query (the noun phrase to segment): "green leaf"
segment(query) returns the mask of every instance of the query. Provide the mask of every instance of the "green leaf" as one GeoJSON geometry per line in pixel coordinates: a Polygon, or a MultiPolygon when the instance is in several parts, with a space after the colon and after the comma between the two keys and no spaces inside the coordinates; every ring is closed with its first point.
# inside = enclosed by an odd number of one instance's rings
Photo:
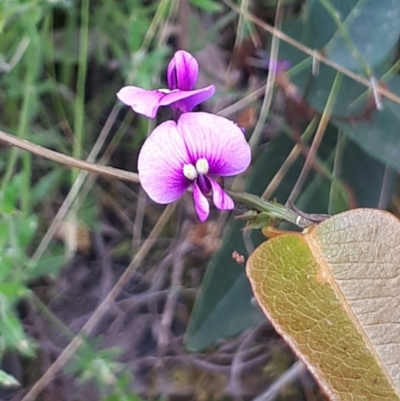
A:
{"type": "Polygon", "coordinates": [[[38,225],[38,217],[35,215],[31,215],[26,218],[20,217],[18,221],[14,221],[14,224],[18,224],[17,231],[18,236],[18,240],[20,247],[24,248],[30,243],[34,236],[36,232],[38,225]]]}
{"type": "MultiPolygon", "coordinates": [[[[252,293],[242,267],[243,273],[239,274],[235,282],[230,287],[223,297],[218,297],[218,293],[214,292],[214,299],[212,302],[200,304],[203,308],[200,313],[204,314],[208,312],[204,321],[198,326],[197,330],[188,331],[186,339],[187,348],[195,352],[200,351],[213,343],[219,339],[236,335],[250,327],[254,326],[263,320],[262,315],[258,307],[251,303],[252,293]],[[208,311],[204,308],[208,306],[208,311]]],[[[206,281],[203,285],[208,293],[212,292],[212,287],[206,281]]],[[[229,259],[225,259],[223,266],[228,269],[231,268],[229,259]]]]}
{"type": "Polygon", "coordinates": [[[59,273],[60,269],[64,266],[66,262],[66,258],[64,252],[60,249],[54,247],[53,251],[53,255],[44,256],[32,266],[29,271],[29,276],[31,279],[34,278],[49,274],[54,276],[59,273]]]}
{"type": "Polygon", "coordinates": [[[221,10],[221,5],[217,2],[213,0],[189,0],[189,2],[200,9],[201,9],[208,12],[216,12],[221,10]]]}
{"type": "Polygon", "coordinates": [[[337,131],[331,124],[326,131],[324,140],[321,146],[320,158],[327,161],[325,165],[331,172],[335,167],[334,159],[336,152],[340,151],[341,165],[337,172],[337,177],[345,187],[338,189],[338,196],[332,206],[333,210],[329,210],[331,192],[337,185],[327,178],[317,174],[297,200],[296,206],[309,213],[337,213],[346,210],[355,204],[358,207],[375,207],[386,209],[395,190],[396,176],[393,170],[387,167],[367,154],[353,142],[345,139],[342,149],[338,149],[336,141],[337,131]]]}
{"type": "MultiPolygon", "coordinates": [[[[346,137],[353,141],[368,154],[382,163],[400,172],[400,136],[397,131],[400,124],[400,105],[386,98],[382,98],[383,110],[371,110],[370,104],[372,100],[367,98],[371,95],[365,86],[345,76],[335,102],[331,121],[336,127],[340,128],[346,137]]],[[[303,58],[298,54],[294,54],[290,61],[301,62],[302,67],[296,67],[292,77],[293,82],[304,96],[306,103],[319,112],[323,110],[332,87],[336,71],[330,67],[322,64],[319,67],[319,73],[315,76],[311,76],[311,58],[303,58]]],[[[400,76],[385,76],[385,82],[389,90],[396,94],[400,94],[400,76]]],[[[283,46],[282,58],[286,58],[291,51],[291,47],[283,46]]],[[[377,77],[378,78],[384,74],[381,70],[377,77]]]]}
{"type": "Polygon", "coordinates": [[[2,282],[4,283],[0,283],[0,293],[1,293],[7,297],[10,301],[17,300],[17,299],[28,295],[29,294],[29,290],[24,286],[18,283],[12,282],[6,283],[2,282]]]}
{"type": "Polygon", "coordinates": [[[1,319],[2,323],[0,329],[0,338],[2,347],[9,349],[16,349],[24,355],[30,356],[34,356],[34,351],[33,342],[28,339],[25,333],[22,325],[19,319],[15,315],[14,310],[8,305],[8,301],[3,295],[0,300],[0,305],[2,308],[1,319]]]}
{"type": "MultiPolygon", "coordinates": [[[[399,133],[400,115],[400,105],[388,99],[382,98],[383,110],[379,111],[375,111],[368,117],[355,123],[338,119],[333,120],[334,124],[343,130],[344,134],[359,145],[363,149],[372,156],[383,163],[399,171],[400,171],[400,137],[399,133]]],[[[400,94],[400,77],[396,76],[391,79],[388,83],[389,89],[395,93],[400,94]]]]}
{"type": "Polygon", "coordinates": [[[309,0],[305,9],[305,30],[308,44],[317,49],[323,50],[330,59],[349,69],[356,71],[362,70],[366,64],[373,67],[381,64],[383,60],[387,59],[395,47],[400,34],[400,2],[396,0],[377,1],[373,0],[309,0]]]}
{"type": "Polygon", "coordinates": [[[4,191],[4,193],[0,193],[0,212],[6,213],[10,213],[16,210],[17,202],[19,198],[21,185],[22,185],[23,175],[21,174],[16,174],[13,178],[8,184],[4,191]]]}
{"type": "Polygon", "coordinates": [[[400,400],[400,328],[398,315],[400,300],[398,281],[400,274],[400,221],[389,213],[372,209],[356,209],[335,216],[304,232],[282,235],[260,245],[250,257],[247,266],[247,273],[256,298],[263,310],[277,330],[308,367],[330,399],[335,401],[366,400],[400,400]]]}
{"type": "Polygon", "coordinates": [[[62,170],[55,170],[50,172],[40,179],[40,181],[36,184],[32,190],[32,202],[33,204],[51,196],[59,184],[62,178],[63,174],[62,170]]]}
{"type": "Polygon", "coordinates": [[[0,386],[5,387],[12,387],[19,386],[20,384],[17,379],[16,379],[11,375],[0,369],[0,386]]]}

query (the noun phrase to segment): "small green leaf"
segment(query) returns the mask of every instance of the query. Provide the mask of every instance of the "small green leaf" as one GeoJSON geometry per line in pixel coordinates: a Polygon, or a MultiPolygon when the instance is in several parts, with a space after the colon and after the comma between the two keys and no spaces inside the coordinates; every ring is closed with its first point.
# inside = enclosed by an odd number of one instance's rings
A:
{"type": "Polygon", "coordinates": [[[220,11],[221,9],[221,5],[217,2],[213,0],[189,0],[194,6],[198,7],[198,8],[210,13],[220,11]]]}
{"type": "Polygon", "coordinates": [[[16,174],[13,178],[8,184],[3,194],[0,193],[0,212],[5,213],[10,213],[16,210],[17,206],[17,202],[20,195],[20,190],[22,183],[23,178],[22,174],[16,174]]]}
{"type": "Polygon", "coordinates": [[[29,277],[32,278],[39,277],[47,274],[56,275],[65,264],[66,262],[66,258],[64,254],[60,251],[58,255],[45,256],[40,259],[29,271],[29,277]]]}
{"type": "Polygon", "coordinates": [[[10,308],[7,310],[3,310],[6,303],[3,298],[1,302],[1,307],[3,308],[2,313],[1,319],[2,323],[0,329],[0,336],[2,344],[5,348],[13,349],[17,349],[21,354],[29,356],[34,356],[34,345],[32,341],[27,338],[21,323],[19,319],[14,316],[14,311],[10,308]]]}
{"type": "Polygon", "coordinates": [[[50,172],[40,179],[40,181],[36,184],[32,190],[32,203],[35,203],[51,196],[54,191],[60,183],[62,178],[63,174],[62,170],[55,170],[50,172]]]}
{"type": "Polygon", "coordinates": [[[7,283],[3,282],[4,283],[0,283],[0,293],[1,293],[11,300],[17,299],[25,296],[29,294],[29,290],[24,286],[15,282],[11,282],[7,283]]]}
{"type": "Polygon", "coordinates": [[[0,369],[0,385],[3,387],[15,387],[20,385],[20,383],[11,375],[0,369]]]}

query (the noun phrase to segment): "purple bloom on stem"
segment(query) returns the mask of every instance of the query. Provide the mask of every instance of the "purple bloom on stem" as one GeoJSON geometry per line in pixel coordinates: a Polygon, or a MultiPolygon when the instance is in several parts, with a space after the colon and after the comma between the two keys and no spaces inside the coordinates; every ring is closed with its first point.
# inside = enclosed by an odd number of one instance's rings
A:
{"type": "Polygon", "coordinates": [[[277,63],[273,63],[273,68],[277,69],[276,70],[276,74],[278,74],[284,72],[285,72],[291,68],[291,64],[288,60],[284,60],[280,61],[279,60],[275,62],[277,63]]]}
{"type": "Polygon", "coordinates": [[[150,118],[155,118],[157,111],[160,106],[170,106],[174,109],[184,113],[192,111],[194,107],[211,97],[215,91],[214,84],[201,89],[193,90],[195,84],[198,76],[198,65],[197,61],[192,55],[185,51],[180,50],[176,52],[174,56],[168,65],[167,76],[168,89],[148,90],[132,86],[128,86],[124,87],[117,93],[117,97],[124,103],[129,106],[136,112],[144,115],[150,118]]]}
{"type": "MultiPolygon", "coordinates": [[[[285,72],[291,68],[291,65],[290,61],[286,60],[277,60],[273,62],[271,67],[274,69],[276,74],[281,74],[279,73],[285,72]]],[[[269,54],[266,52],[258,49],[257,54],[262,60],[262,64],[263,68],[269,68],[270,60],[269,54]]]]}
{"type": "Polygon", "coordinates": [[[247,169],[251,160],[251,151],[240,128],[232,122],[222,117],[202,112],[182,114],[177,122],[173,121],[164,122],[155,128],[143,145],[140,152],[138,162],[138,168],[141,185],[152,200],[161,204],[166,204],[174,201],[181,197],[192,184],[193,186],[193,195],[196,211],[200,220],[205,221],[209,214],[209,203],[205,195],[212,192],[214,205],[221,210],[228,210],[233,209],[234,203],[213,177],[218,176],[232,176],[241,173],[247,169]]]}

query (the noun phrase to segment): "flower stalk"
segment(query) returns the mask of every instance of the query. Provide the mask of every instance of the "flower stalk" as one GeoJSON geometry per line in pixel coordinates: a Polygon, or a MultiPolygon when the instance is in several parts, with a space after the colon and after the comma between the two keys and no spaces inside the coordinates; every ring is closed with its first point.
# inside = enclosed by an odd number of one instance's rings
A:
{"type": "Polygon", "coordinates": [[[245,205],[256,212],[266,214],[272,221],[276,220],[283,221],[294,224],[303,229],[308,227],[325,219],[330,216],[325,215],[307,214],[297,209],[293,210],[291,205],[285,206],[276,202],[267,201],[258,196],[249,193],[232,191],[225,191],[237,202],[245,205]]]}

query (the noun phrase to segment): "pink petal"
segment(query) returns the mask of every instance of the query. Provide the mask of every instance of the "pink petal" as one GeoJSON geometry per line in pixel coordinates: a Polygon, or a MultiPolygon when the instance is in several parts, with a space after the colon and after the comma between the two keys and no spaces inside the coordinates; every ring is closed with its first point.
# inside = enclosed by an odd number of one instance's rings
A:
{"type": "Polygon", "coordinates": [[[128,86],[122,88],[117,94],[117,96],[122,102],[131,107],[134,111],[138,113],[146,116],[150,118],[155,118],[158,108],[162,105],[161,103],[166,94],[157,90],[147,90],[140,88],[132,86],[128,86]]]}
{"type": "Polygon", "coordinates": [[[178,121],[178,129],[184,138],[192,163],[194,163],[200,158],[206,158],[210,165],[209,174],[214,175],[229,176],[238,174],[246,170],[251,161],[251,150],[245,138],[241,129],[233,122],[225,118],[212,114],[201,112],[194,113],[185,113],[181,115],[178,121]]]}
{"type": "Polygon", "coordinates": [[[212,189],[209,178],[208,177],[204,175],[200,175],[197,179],[196,182],[203,194],[208,194],[212,189]]]}
{"type": "Polygon", "coordinates": [[[184,91],[188,91],[192,90],[196,82],[198,75],[198,69],[199,69],[197,60],[189,53],[185,51],[181,50],[175,53],[173,58],[168,66],[167,75],[168,87],[171,89],[176,89],[184,91]]]}
{"type": "Polygon", "coordinates": [[[215,88],[212,84],[211,86],[204,88],[196,90],[190,91],[186,91],[176,90],[169,93],[165,94],[164,98],[160,101],[160,106],[164,106],[171,105],[171,107],[176,108],[184,112],[188,112],[193,111],[194,107],[211,97],[215,93],[215,88]]]}
{"type": "Polygon", "coordinates": [[[145,191],[152,200],[158,203],[164,204],[172,202],[178,199],[186,190],[192,182],[184,177],[183,172],[183,165],[190,163],[185,144],[181,135],[177,129],[175,121],[167,121],[157,126],[144,143],[140,151],[138,161],[138,169],[140,182],[145,191]]]}
{"type": "Polygon", "coordinates": [[[193,197],[196,211],[199,218],[202,222],[206,221],[209,215],[210,207],[209,203],[207,199],[201,191],[199,187],[196,182],[195,182],[193,186],[193,197]]]}
{"type": "Polygon", "coordinates": [[[172,105],[173,107],[177,108],[185,113],[190,112],[199,104],[203,102],[212,97],[215,92],[215,85],[210,85],[210,86],[203,88],[187,92],[188,96],[184,99],[177,102],[172,105]]]}
{"type": "Polygon", "coordinates": [[[232,210],[234,207],[234,202],[231,197],[227,194],[225,192],[218,183],[214,180],[208,177],[208,179],[211,185],[213,193],[213,202],[218,209],[223,210],[232,210]]]}

